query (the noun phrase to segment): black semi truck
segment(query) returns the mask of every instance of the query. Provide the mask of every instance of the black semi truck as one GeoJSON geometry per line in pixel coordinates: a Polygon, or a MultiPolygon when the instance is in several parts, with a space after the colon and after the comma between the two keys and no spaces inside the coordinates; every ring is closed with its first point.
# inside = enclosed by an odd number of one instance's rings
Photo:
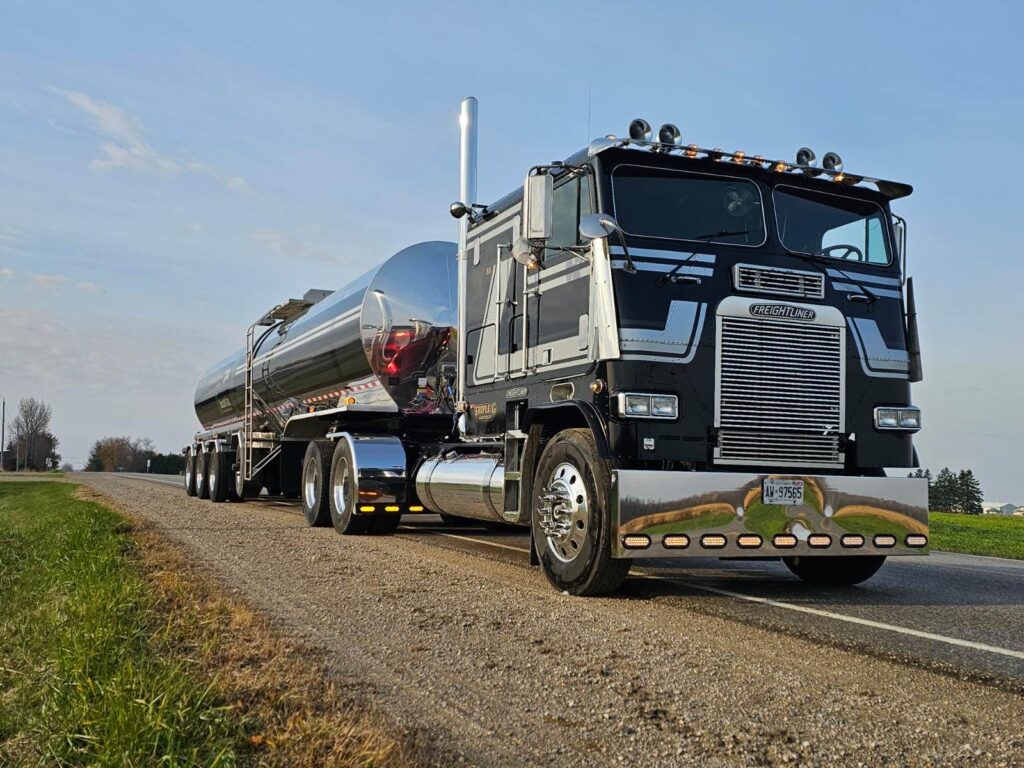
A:
{"type": "Polygon", "coordinates": [[[240,501],[266,492],[301,498],[306,521],[345,534],[390,534],[404,514],[431,513],[529,527],[533,560],[556,588],[580,596],[616,590],[636,559],[780,557],[800,578],[816,583],[853,584],[870,577],[890,556],[928,553],[927,481],[886,475],[885,469],[918,466],[912,440],[922,423],[909,386],[922,378],[912,280],[906,278],[906,224],[889,207],[912,187],[846,172],[839,156],[800,149],[793,163],[683,143],[678,128],[633,121],[627,137],[606,136],[565,160],[530,168],[522,188],[487,206],[476,202],[477,104],[472,97],[462,102],[460,198],[450,209],[459,222],[459,243],[425,242],[406,248],[337,292],[317,290],[274,307],[249,327],[245,348],[213,368],[196,389],[196,412],[203,427],[187,448],[186,492],[216,501],[240,501]]]}

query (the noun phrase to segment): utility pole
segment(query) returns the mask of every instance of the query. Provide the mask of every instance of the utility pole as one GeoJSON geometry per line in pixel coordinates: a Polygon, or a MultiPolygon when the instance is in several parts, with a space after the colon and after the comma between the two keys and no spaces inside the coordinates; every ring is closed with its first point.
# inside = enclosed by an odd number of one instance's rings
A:
{"type": "Polygon", "coordinates": [[[6,401],[4,397],[2,400],[2,407],[0,407],[0,472],[4,471],[4,451],[6,439],[5,426],[5,421],[6,401]]]}

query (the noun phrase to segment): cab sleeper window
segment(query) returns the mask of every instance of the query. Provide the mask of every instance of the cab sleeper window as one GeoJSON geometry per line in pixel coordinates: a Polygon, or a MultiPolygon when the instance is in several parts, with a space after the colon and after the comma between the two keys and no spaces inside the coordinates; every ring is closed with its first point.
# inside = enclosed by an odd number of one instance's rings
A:
{"type": "Polygon", "coordinates": [[[845,196],[780,185],[773,191],[773,199],[780,240],[787,250],[845,261],[885,266],[891,262],[884,229],[885,221],[882,209],[873,202],[845,196]]]}
{"type": "Polygon", "coordinates": [[[615,214],[619,224],[627,234],[641,237],[755,247],[765,243],[765,223],[762,197],[759,187],[753,182],[742,178],[693,173],[662,168],[632,165],[620,165],[611,173],[615,214]]]}

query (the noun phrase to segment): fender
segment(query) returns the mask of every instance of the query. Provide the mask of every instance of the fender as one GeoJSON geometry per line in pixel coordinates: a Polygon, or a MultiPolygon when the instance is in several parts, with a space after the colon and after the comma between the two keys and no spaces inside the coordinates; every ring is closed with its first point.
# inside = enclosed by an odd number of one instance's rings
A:
{"type": "Polygon", "coordinates": [[[599,455],[603,458],[612,459],[607,433],[606,422],[591,403],[581,400],[566,400],[553,403],[547,403],[529,407],[526,413],[523,424],[523,431],[527,433],[534,424],[549,424],[561,421],[577,421],[581,419],[594,435],[599,455]]]}

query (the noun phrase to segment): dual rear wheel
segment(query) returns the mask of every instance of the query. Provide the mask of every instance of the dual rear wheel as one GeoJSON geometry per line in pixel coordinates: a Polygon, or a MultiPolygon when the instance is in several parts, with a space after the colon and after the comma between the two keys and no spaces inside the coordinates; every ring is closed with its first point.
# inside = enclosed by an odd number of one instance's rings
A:
{"type": "Polygon", "coordinates": [[[314,440],[309,443],[304,457],[301,480],[301,495],[304,516],[308,525],[312,527],[325,527],[331,524],[340,535],[354,535],[365,534],[382,535],[394,532],[400,521],[400,514],[390,513],[358,514],[355,507],[359,502],[355,465],[348,442],[343,439],[333,443],[329,440],[314,440]]]}

